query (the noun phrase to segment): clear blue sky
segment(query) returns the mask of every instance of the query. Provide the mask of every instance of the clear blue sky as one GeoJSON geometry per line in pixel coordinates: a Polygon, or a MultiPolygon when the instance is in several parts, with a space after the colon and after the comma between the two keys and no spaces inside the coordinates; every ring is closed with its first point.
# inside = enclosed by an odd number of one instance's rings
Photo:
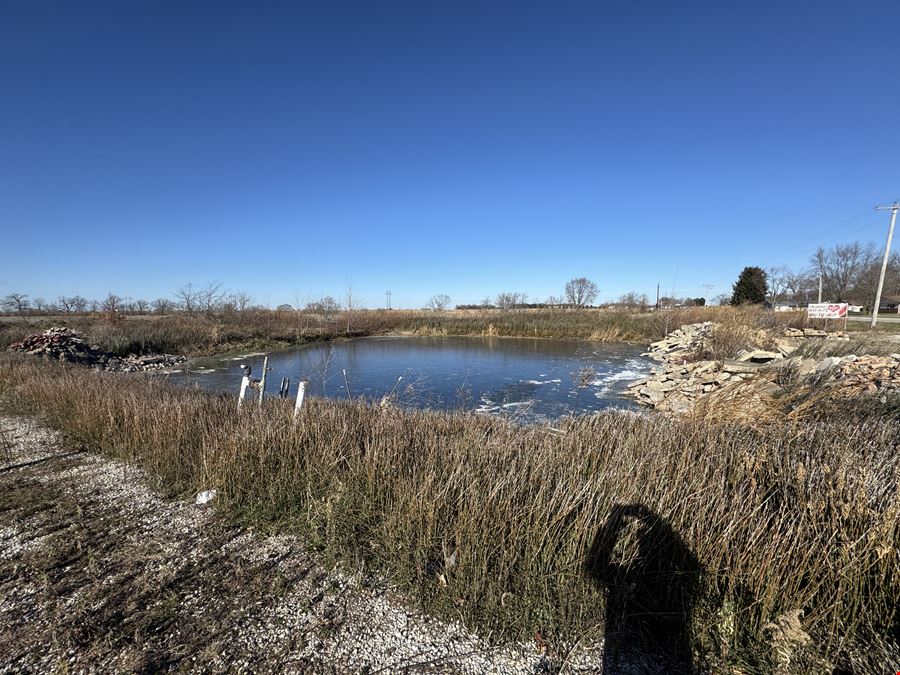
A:
{"type": "Polygon", "coordinates": [[[186,283],[216,280],[272,305],[329,293],[339,298],[349,284],[369,307],[381,306],[389,288],[396,306],[420,306],[434,293],[448,293],[456,304],[515,289],[537,299],[560,293],[567,278],[584,275],[598,282],[605,300],[632,290],[654,294],[657,282],[681,296],[725,293],[744,265],[803,264],[818,244],[858,239],[882,244],[888,217],[871,209],[900,195],[900,2],[878,2],[355,2],[100,2],[0,0],[0,295],[17,290],[50,299],[59,295],[158,297],[186,283]]]}

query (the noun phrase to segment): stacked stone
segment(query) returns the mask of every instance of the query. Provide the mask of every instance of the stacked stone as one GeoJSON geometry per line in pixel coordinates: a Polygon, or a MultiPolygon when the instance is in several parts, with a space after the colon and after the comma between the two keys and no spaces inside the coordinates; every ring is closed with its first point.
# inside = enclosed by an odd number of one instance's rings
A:
{"type": "MultiPolygon", "coordinates": [[[[756,379],[761,371],[771,372],[774,368],[761,364],[734,361],[716,362],[711,360],[683,364],[668,364],[657,369],[652,376],[633,382],[629,386],[630,393],[637,398],[638,402],[662,411],[680,415],[691,409],[697,400],[726,386],[730,386],[742,382],[756,379]]],[[[772,382],[766,382],[759,393],[773,395],[779,392],[780,388],[772,382]]],[[[779,364],[780,366],[788,365],[786,361],[779,364]]]]}
{"type": "Polygon", "coordinates": [[[836,339],[849,341],[850,337],[847,333],[841,331],[831,332],[827,332],[823,330],[811,328],[805,328],[803,329],[787,327],[784,330],[784,336],[791,338],[819,338],[836,339]]]}
{"type": "Polygon", "coordinates": [[[684,325],[668,334],[664,339],[651,344],[648,351],[645,355],[658,361],[682,361],[703,348],[705,339],[714,329],[716,325],[713,321],[693,324],[684,325]]]}

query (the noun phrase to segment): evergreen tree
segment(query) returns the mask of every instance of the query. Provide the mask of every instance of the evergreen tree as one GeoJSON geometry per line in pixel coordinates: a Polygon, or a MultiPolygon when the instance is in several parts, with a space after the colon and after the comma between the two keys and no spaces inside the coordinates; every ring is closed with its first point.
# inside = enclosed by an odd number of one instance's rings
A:
{"type": "Polygon", "coordinates": [[[731,300],[731,305],[736,306],[744,304],[761,304],[765,302],[767,293],[767,279],[765,271],[758,267],[745,267],[741,273],[738,279],[733,286],[733,292],[731,300]]]}

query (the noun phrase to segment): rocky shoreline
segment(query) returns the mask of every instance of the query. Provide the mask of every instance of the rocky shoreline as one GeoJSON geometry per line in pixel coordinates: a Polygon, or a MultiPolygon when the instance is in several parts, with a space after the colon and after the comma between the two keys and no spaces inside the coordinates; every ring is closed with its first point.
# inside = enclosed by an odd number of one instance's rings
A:
{"type": "Polygon", "coordinates": [[[185,362],[186,357],[170,354],[156,354],[120,356],[104,351],[97,345],[88,345],[78,331],[66,328],[50,328],[42,333],[30,336],[19,342],[11,344],[8,349],[47,359],[84,365],[98,370],[117,372],[148,372],[169,370],[185,362]]]}
{"type": "Polygon", "coordinates": [[[645,355],[661,363],[651,375],[631,383],[627,391],[641,404],[671,415],[682,415],[692,412],[701,400],[711,401],[718,397],[728,401],[739,399],[744,403],[771,400],[782,394],[787,383],[802,383],[827,389],[834,398],[846,398],[862,394],[883,395],[900,392],[900,354],[885,356],[863,355],[830,356],[818,359],[794,355],[806,340],[849,340],[849,336],[843,332],[831,333],[814,329],[785,329],[778,334],[756,331],[753,342],[768,345],[768,349],[744,349],[737,352],[734,359],[714,360],[697,360],[696,356],[705,352],[709,342],[718,326],[713,321],[682,326],[660,341],[653,343],[645,355]]]}

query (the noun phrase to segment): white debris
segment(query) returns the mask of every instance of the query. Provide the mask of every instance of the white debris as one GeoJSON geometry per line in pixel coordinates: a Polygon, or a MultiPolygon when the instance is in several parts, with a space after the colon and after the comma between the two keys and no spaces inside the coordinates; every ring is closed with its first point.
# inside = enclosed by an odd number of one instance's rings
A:
{"type": "Polygon", "coordinates": [[[208,503],[212,501],[217,495],[217,491],[214,489],[202,491],[197,495],[195,502],[198,505],[203,505],[208,503]]]}

